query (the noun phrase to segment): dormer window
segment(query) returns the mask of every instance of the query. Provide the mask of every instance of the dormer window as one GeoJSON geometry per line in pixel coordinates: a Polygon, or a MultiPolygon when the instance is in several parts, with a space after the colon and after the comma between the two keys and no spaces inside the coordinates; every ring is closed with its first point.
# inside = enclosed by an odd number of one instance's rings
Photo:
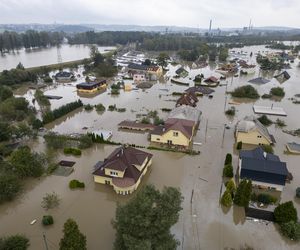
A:
{"type": "Polygon", "coordinates": [[[113,176],[118,176],[118,172],[112,171],[110,171],[110,175],[113,176]]]}

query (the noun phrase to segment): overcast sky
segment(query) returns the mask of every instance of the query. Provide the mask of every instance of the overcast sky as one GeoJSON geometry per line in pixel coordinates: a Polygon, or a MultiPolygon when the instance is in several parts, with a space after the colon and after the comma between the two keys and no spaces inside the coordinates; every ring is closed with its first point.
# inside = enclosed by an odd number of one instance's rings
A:
{"type": "Polygon", "coordinates": [[[238,27],[247,26],[251,17],[254,26],[281,26],[300,27],[299,15],[300,11],[300,0],[0,0],[0,23],[56,23],[74,24],[85,23],[108,24],[125,24],[148,25],[171,25],[207,28],[210,19],[213,19],[213,28],[232,27],[238,27]]]}

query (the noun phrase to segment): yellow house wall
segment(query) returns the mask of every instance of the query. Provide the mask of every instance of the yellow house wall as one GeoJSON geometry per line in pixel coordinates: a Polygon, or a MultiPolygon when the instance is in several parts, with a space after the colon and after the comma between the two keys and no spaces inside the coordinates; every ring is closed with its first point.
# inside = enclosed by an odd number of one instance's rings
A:
{"type": "Polygon", "coordinates": [[[102,184],[105,184],[105,181],[110,181],[110,184],[112,182],[112,178],[107,177],[99,176],[94,175],[94,182],[102,184]]]}
{"type": "Polygon", "coordinates": [[[101,89],[105,89],[107,86],[108,85],[104,84],[100,86],[92,89],[91,90],[83,89],[76,89],[80,92],[85,93],[93,93],[101,89]]]}
{"type": "MultiPolygon", "coordinates": [[[[111,176],[110,175],[112,174],[109,172],[114,171],[112,172],[117,172],[118,173],[117,177],[123,178],[124,174],[124,172],[111,169],[107,168],[105,168],[105,175],[111,176]]],[[[114,174],[113,177],[115,177],[114,174]]]]}
{"type": "Polygon", "coordinates": [[[163,143],[167,144],[169,139],[170,140],[171,140],[173,145],[176,145],[189,146],[191,140],[188,138],[182,133],[180,131],[170,130],[164,134],[160,136],[161,135],[151,135],[151,141],[154,142],[163,143]],[[173,136],[173,132],[178,132],[178,136],[173,136]],[[161,140],[156,140],[159,139],[161,140]]]}
{"type": "Polygon", "coordinates": [[[236,135],[237,142],[241,141],[246,144],[260,145],[264,144],[265,145],[270,145],[270,142],[262,135],[257,131],[252,131],[247,133],[241,132],[237,132],[236,135]],[[258,136],[263,136],[260,138],[258,138],[258,136]]]}

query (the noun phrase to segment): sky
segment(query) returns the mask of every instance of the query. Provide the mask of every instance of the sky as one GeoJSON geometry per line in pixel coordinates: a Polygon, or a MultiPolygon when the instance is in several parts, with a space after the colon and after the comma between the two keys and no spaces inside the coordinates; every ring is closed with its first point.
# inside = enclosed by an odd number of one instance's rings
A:
{"type": "Polygon", "coordinates": [[[228,28],[248,26],[251,18],[255,27],[268,26],[276,26],[295,27],[300,28],[299,14],[300,12],[300,0],[0,0],[0,23],[17,23],[21,24],[30,23],[46,23],[83,24],[87,23],[100,24],[123,24],[146,25],[181,26],[198,28],[207,28],[209,24],[209,20],[213,19],[213,28],[228,28]]]}

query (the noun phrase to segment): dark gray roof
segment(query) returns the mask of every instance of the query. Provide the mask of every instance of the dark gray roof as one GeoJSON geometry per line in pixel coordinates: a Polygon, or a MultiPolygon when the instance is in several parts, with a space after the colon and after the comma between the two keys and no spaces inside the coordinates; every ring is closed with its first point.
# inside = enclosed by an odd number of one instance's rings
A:
{"type": "Polygon", "coordinates": [[[266,153],[259,147],[253,150],[248,151],[244,150],[240,152],[241,164],[241,170],[240,179],[250,179],[256,181],[274,184],[281,185],[285,185],[285,183],[288,173],[287,167],[285,162],[281,162],[278,156],[266,153]]]}
{"type": "Polygon", "coordinates": [[[73,74],[69,72],[63,71],[59,72],[54,76],[57,77],[69,77],[73,76],[73,74]]]}
{"type": "Polygon", "coordinates": [[[210,88],[202,86],[193,86],[195,87],[191,87],[186,90],[187,93],[191,92],[196,93],[202,93],[204,95],[208,95],[214,92],[214,90],[210,88]]]}
{"type": "Polygon", "coordinates": [[[257,77],[259,78],[255,78],[248,81],[248,82],[258,84],[265,84],[271,81],[262,77],[257,77]]]}

